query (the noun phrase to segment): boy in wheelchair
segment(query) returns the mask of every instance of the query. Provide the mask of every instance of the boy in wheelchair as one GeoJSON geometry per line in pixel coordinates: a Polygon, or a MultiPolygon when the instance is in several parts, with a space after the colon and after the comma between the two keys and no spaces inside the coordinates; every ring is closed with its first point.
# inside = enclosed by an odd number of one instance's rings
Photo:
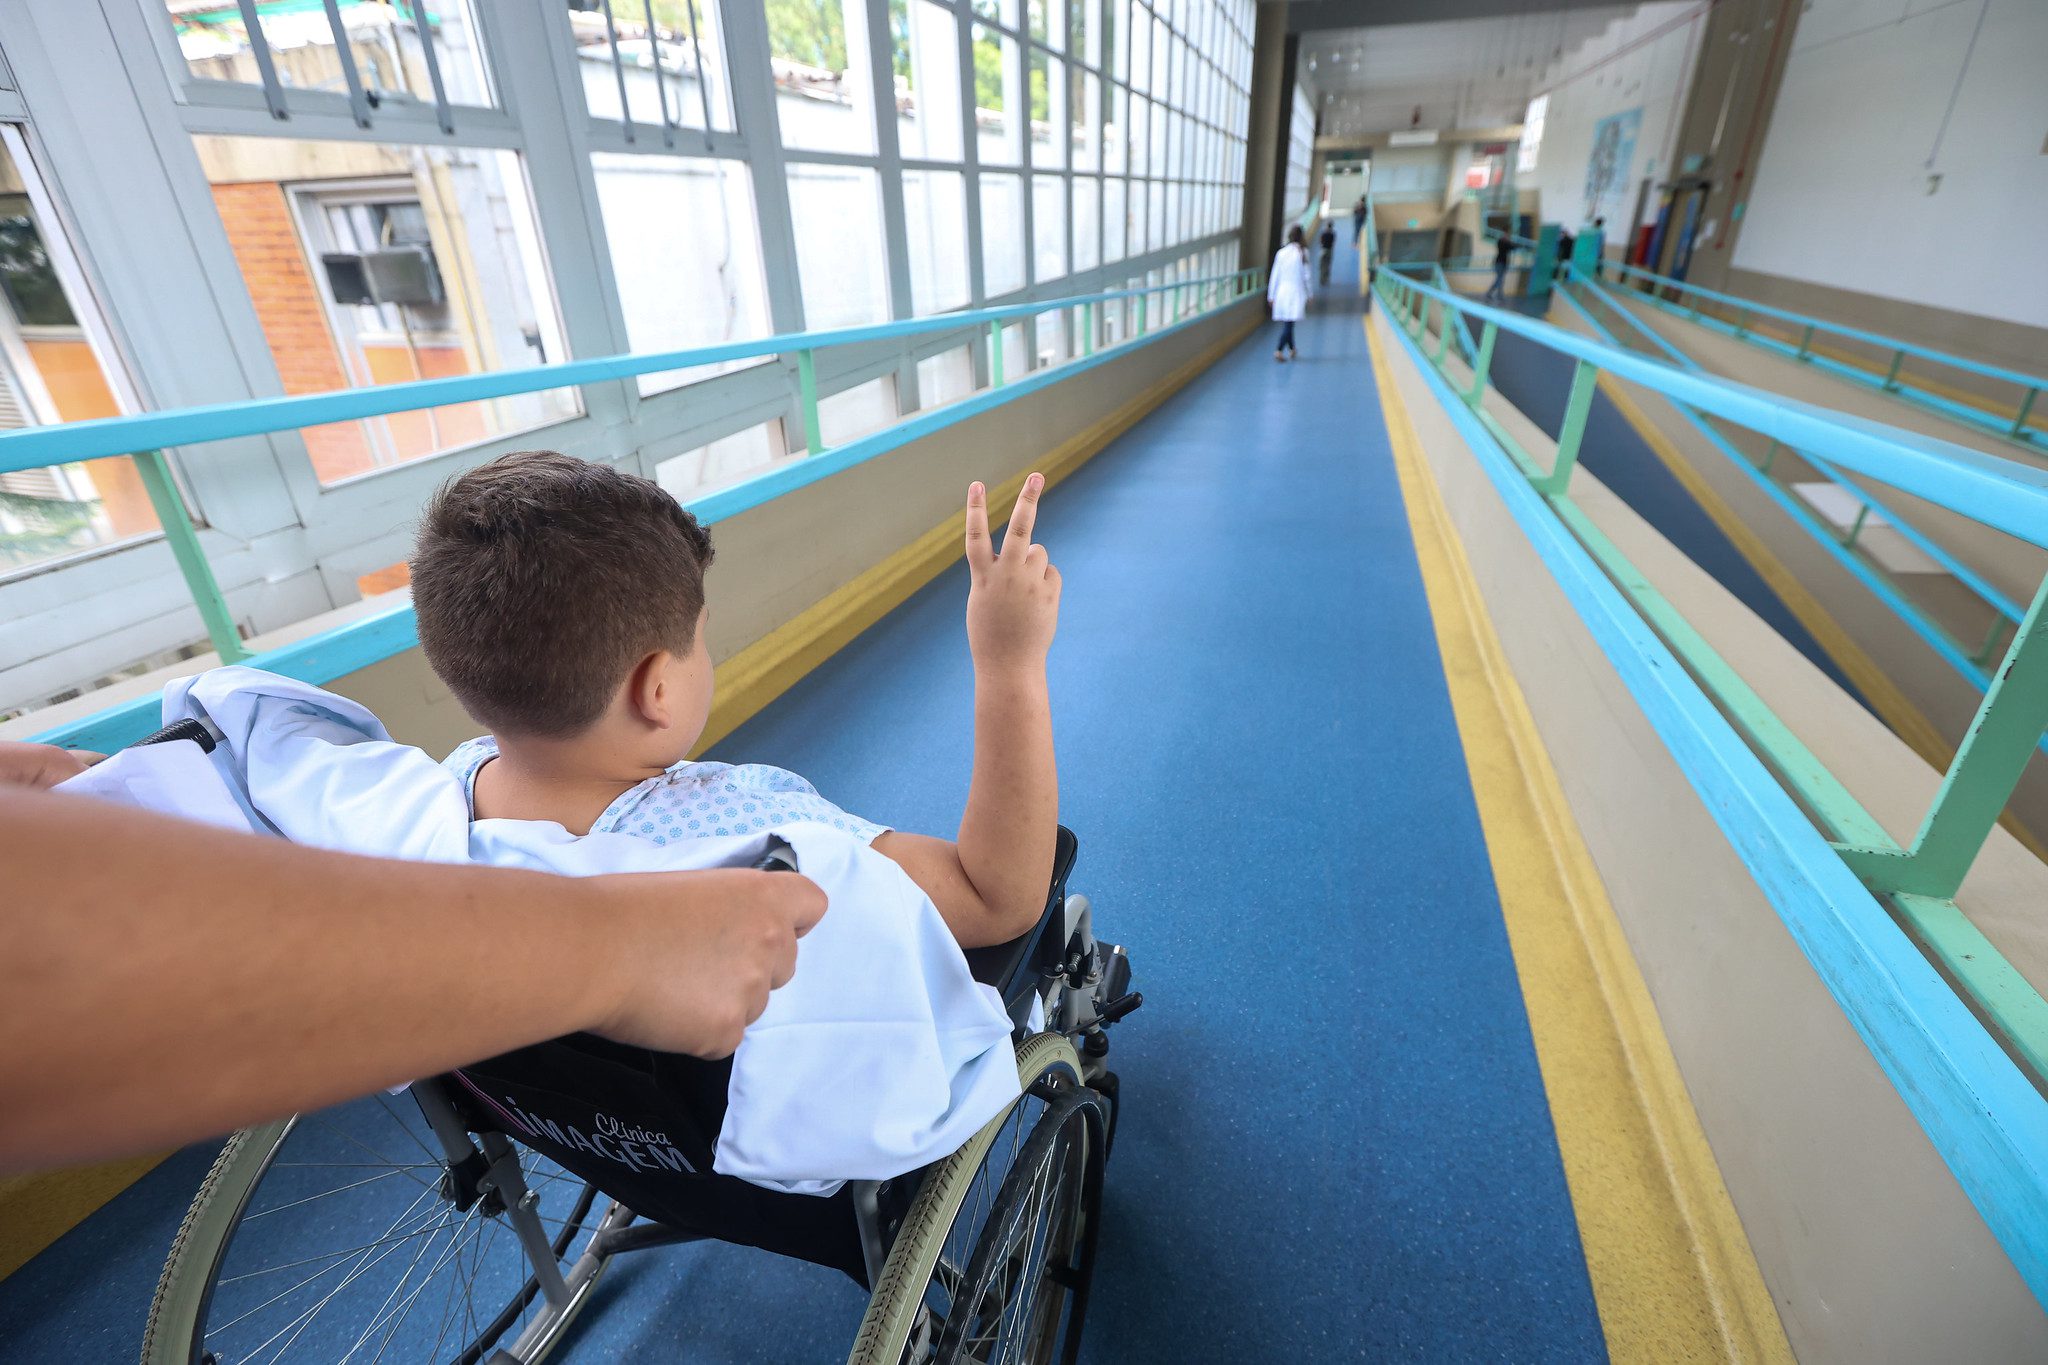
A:
{"type": "MultiPolygon", "coordinates": [[[[989,537],[983,487],[970,488],[966,520],[977,723],[972,789],[956,842],[893,832],[837,809],[800,778],[773,768],[685,762],[711,705],[703,579],[710,537],[654,483],[566,456],[532,451],[494,461],[450,482],[424,516],[412,572],[420,638],[430,664],[492,736],[461,745],[439,771],[476,850],[488,831],[543,831],[499,839],[516,856],[584,845],[680,855],[781,829],[799,854],[851,837],[921,890],[1017,1040],[1007,1096],[952,1154],[883,1178],[784,1183],[721,1173],[747,1061],[709,1063],[572,1036],[414,1083],[411,1143],[447,1154],[437,1191],[461,1226],[501,1220],[519,1255],[497,1316],[468,1327],[456,1360],[530,1365],[553,1350],[612,1256],[644,1247],[703,1238],[742,1243],[842,1270],[874,1293],[850,1359],[863,1363],[1073,1360],[1079,1347],[1117,1091],[1103,1030],[1139,1004],[1121,950],[1094,941],[1085,899],[1065,891],[1075,840],[1059,825],[1044,664],[1058,611],[1059,577],[1030,537],[1041,478],[1028,479],[999,555],[989,537]]],[[[262,1338],[264,1318],[292,1307],[235,1287],[309,1258],[291,1220],[335,1194],[360,1199],[362,1154],[384,1145],[353,1133],[341,1149],[294,1121],[236,1135],[196,1200],[158,1290],[144,1361],[233,1358],[229,1329],[262,1338]],[[326,1156],[351,1179],[332,1193],[306,1187],[326,1156]],[[264,1239],[236,1232],[262,1217],[264,1239]]],[[[330,696],[268,678],[292,725],[347,729],[353,751],[401,749],[414,777],[425,757],[386,742],[372,716],[330,696]]],[[[281,786],[318,793],[293,836],[317,838],[390,784],[287,774],[281,786]]],[[[255,774],[266,754],[228,682],[178,692],[255,774]]],[[[389,1330],[389,1304],[408,1292],[409,1269],[389,1293],[366,1283],[364,1339],[389,1330]]],[[[889,1080],[871,1064],[822,1107],[870,1102],[889,1080]]],[[[806,945],[832,926],[873,923],[836,899],[806,945]]],[[[307,1219],[317,1246],[335,1219],[307,1219]]],[[[409,823],[404,802],[383,823],[409,823]]]]}
{"type": "Polygon", "coordinates": [[[1032,474],[1019,497],[1001,555],[990,544],[983,486],[970,488],[966,517],[971,575],[966,627],[976,671],[975,767],[956,842],[890,830],[840,811],[799,776],[767,766],[685,762],[709,715],[713,683],[704,578],[713,556],[710,535],[668,493],[644,478],[553,451],[510,454],[462,474],[441,489],[423,516],[411,569],[420,640],[427,661],[467,711],[493,733],[460,746],[447,760],[467,784],[474,817],[550,821],[577,835],[603,830],[668,841],[769,830],[796,821],[819,821],[854,834],[900,866],[932,901],[959,943],[968,949],[1013,941],[1037,922],[1052,871],[1058,804],[1045,665],[1057,618],[1061,578],[1031,534],[1042,478],[1032,474]]]}

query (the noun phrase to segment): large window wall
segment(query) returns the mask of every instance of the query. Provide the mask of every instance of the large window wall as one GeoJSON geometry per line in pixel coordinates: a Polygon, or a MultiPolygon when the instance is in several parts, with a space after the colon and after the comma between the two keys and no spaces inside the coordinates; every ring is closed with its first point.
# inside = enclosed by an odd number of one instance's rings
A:
{"type": "MultiPolygon", "coordinates": [[[[25,10],[0,36],[0,266],[0,425],[367,385],[908,318],[975,306],[1190,279],[1235,268],[1251,64],[1252,0],[340,0],[333,6],[286,1],[86,0],[25,10]]],[[[270,632],[402,585],[412,518],[429,489],[456,471],[506,450],[544,444],[641,470],[683,498],[798,457],[807,447],[793,357],[778,356],[166,453],[243,633],[270,632]]],[[[0,716],[197,651],[204,637],[126,461],[0,479],[0,716]]],[[[836,444],[989,383],[984,335],[965,329],[821,355],[821,436],[836,444]]],[[[1006,335],[1005,373],[1061,363],[1081,351],[1076,309],[1006,335]]],[[[1135,313],[1116,306],[1101,311],[1105,340],[1130,334],[1135,313]]]]}

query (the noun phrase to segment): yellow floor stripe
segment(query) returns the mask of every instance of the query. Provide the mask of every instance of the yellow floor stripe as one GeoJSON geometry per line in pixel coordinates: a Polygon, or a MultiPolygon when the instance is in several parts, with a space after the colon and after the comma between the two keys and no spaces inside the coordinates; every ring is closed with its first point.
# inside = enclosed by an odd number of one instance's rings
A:
{"type": "MultiPolygon", "coordinates": [[[[725,737],[959,558],[963,551],[964,521],[957,514],[717,666],[715,700],[698,753],[725,737]]],[[[131,1161],[0,1180],[0,1279],[13,1272],[163,1160],[165,1154],[131,1161]]],[[[1038,466],[1051,486],[1068,475],[1225,354],[1265,320],[1253,309],[1242,327],[1231,328],[1222,339],[1100,421],[1045,453],[1038,466]]],[[[1023,471],[988,494],[991,506],[1006,507],[1022,487],[1023,471]]]]}
{"type": "Polygon", "coordinates": [[[1368,343],[1432,617],[1610,1358],[1628,1362],[1716,1361],[1791,1362],[1792,1353],[1641,976],[1520,692],[1368,319],[1368,343]]]}

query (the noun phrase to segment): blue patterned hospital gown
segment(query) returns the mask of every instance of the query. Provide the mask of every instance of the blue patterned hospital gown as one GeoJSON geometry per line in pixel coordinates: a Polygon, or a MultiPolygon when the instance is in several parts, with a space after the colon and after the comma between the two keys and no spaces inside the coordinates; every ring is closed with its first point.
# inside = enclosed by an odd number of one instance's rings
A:
{"type": "MultiPolygon", "coordinates": [[[[808,781],[798,775],[768,765],[683,761],[659,776],[639,782],[612,801],[591,826],[591,833],[625,833],[663,844],[686,838],[753,834],[800,822],[815,822],[841,829],[869,843],[889,828],[851,815],[824,799],[808,781]]],[[[474,777],[482,765],[499,752],[493,738],[485,736],[460,744],[443,763],[460,778],[473,806],[474,777]]]]}

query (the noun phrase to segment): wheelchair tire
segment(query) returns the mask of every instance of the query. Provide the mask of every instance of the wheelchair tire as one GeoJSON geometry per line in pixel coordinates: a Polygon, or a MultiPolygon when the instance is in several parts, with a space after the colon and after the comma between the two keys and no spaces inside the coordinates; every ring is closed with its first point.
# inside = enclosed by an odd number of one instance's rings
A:
{"type": "MultiPolygon", "coordinates": [[[[896,1235],[849,1357],[849,1365],[923,1365],[936,1359],[944,1326],[929,1304],[934,1292],[949,1299],[971,1270],[985,1230],[1002,1212],[1002,1188],[1048,1119],[1063,1127],[1065,1114],[1079,1103],[1100,1121],[1103,1101],[1085,1088],[1079,1056],[1066,1036],[1041,1032],[1018,1047],[1019,1074],[1026,1093],[1010,1109],[990,1121],[968,1143],[929,1172],[896,1235]]],[[[1066,1350],[1040,1359],[1071,1361],[1078,1342],[1098,1213],[1103,1129],[1097,1121],[1090,1156],[1095,1173],[1082,1227],[1085,1247],[1066,1350]]]]}
{"type": "MultiPolygon", "coordinates": [[[[465,1300],[488,1253],[498,1247],[508,1254],[492,1265],[495,1294],[451,1326],[455,1335],[443,1351],[438,1340],[431,1356],[459,1363],[476,1362],[517,1335],[513,1329],[537,1292],[537,1282],[515,1238],[492,1236],[482,1244],[481,1203],[435,1224],[437,1207],[455,1208],[438,1188],[447,1165],[422,1146],[417,1160],[388,1163],[388,1171],[360,1180],[349,1170],[334,1191],[295,1199],[289,1178],[281,1182],[285,1200],[265,1208],[265,1180],[293,1167],[376,1168],[371,1160],[352,1163],[279,1161],[290,1150],[296,1133],[314,1137],[323,1115],[295,1116],[232,1134],[200,1187],[176,1235],[152,1302],[141,1352],[142,1365],[205,1365],[251,1358],[323,1360],[340,1354],[318,1333],[301,1357],[288,1349],[341,1290],[326,1293],[317,1306],[287,1316],[267,1340],[257,1335],[233,1351],[217,1350],[213,1338],[295,1291],[290,1289],[246,1311],[223,1328],[210,1318],[245,1306],[239,1301],[219,1306],[220,1287],[306,1266],[320,1267],[301,1284],[310,1284],[344,1266],[343,1288],[389,1259],[405,1269],[385,1300],[373,1297],[385,1282],[380,1277],[368,1291],[372,1314],[360,1333],[366,1353],[393,1346],[412,1307],[434,1275],[453,1261],[457,1275],[468,1269],[465,1300]],[[311,1206],[319,1199],[349,1195],[399,1174],[410,1178],[387,1185],[396,1201],[413,1200],[385,1229],[389,1236],[340,1252],[308,1245],[275,1268],[234,1260],[238,1233],[246,1242],[288,1235],[277,1225],[262,1229],[263,1239],[246,1236],[247,1225],[256,1218],[311,1206]],[[399,1297],[430,1247],[434,1257],[409,1299],[399,1297]],[[410,1258],[391,1254],[409,1239],[415,1243],[410,1258]],[[475,1248],[466,1266],[465,1247],[475,1248]],[[409,1217],[414,1225],[395,1231],[409,1217]]],[[[565,1256],[579,1232],[597,1223],[590,1217],[597,1192],[589,1186],[550,1175],[533,1183],[548,1190],[548,1240],[558,1258],[565,1256]]],[[[547,1342],[551,1347],[588,1295],[579,1294],[547,1342]]],[[[376,1103],[400,1120],[393,1107],[374,1097],[323,1114],[376,1103]]],[[[302,1219],[314,1237],[324,1231],[316,1212],[302,1219]]],[[[359,1136],[343,1135],[345,1141],[373,1156],[359,1136]]],[[[398,1358],[421,1359],[420,1342],[398,1358]]],[[[274,1279],[251,1292],[266,1295],[279,1284],[274,1279]]],[[[423,1124],[413,1140],[433,1141],[423,1124]]],[[[261,1332],[278,1320],[275,1315],[251,1331],[261,1332]]],[[[593,1282],[603,1266],[600,1262],[585,1279],[593,1282]]],[[[517,1147],[525,1161],[539,1159],[517,1147]]],[[[277,1315],[298,1306],[287,1301],[277,1315]]],[[[319,1294],[332,1280],[310,1290],[319,1294]]]]}

